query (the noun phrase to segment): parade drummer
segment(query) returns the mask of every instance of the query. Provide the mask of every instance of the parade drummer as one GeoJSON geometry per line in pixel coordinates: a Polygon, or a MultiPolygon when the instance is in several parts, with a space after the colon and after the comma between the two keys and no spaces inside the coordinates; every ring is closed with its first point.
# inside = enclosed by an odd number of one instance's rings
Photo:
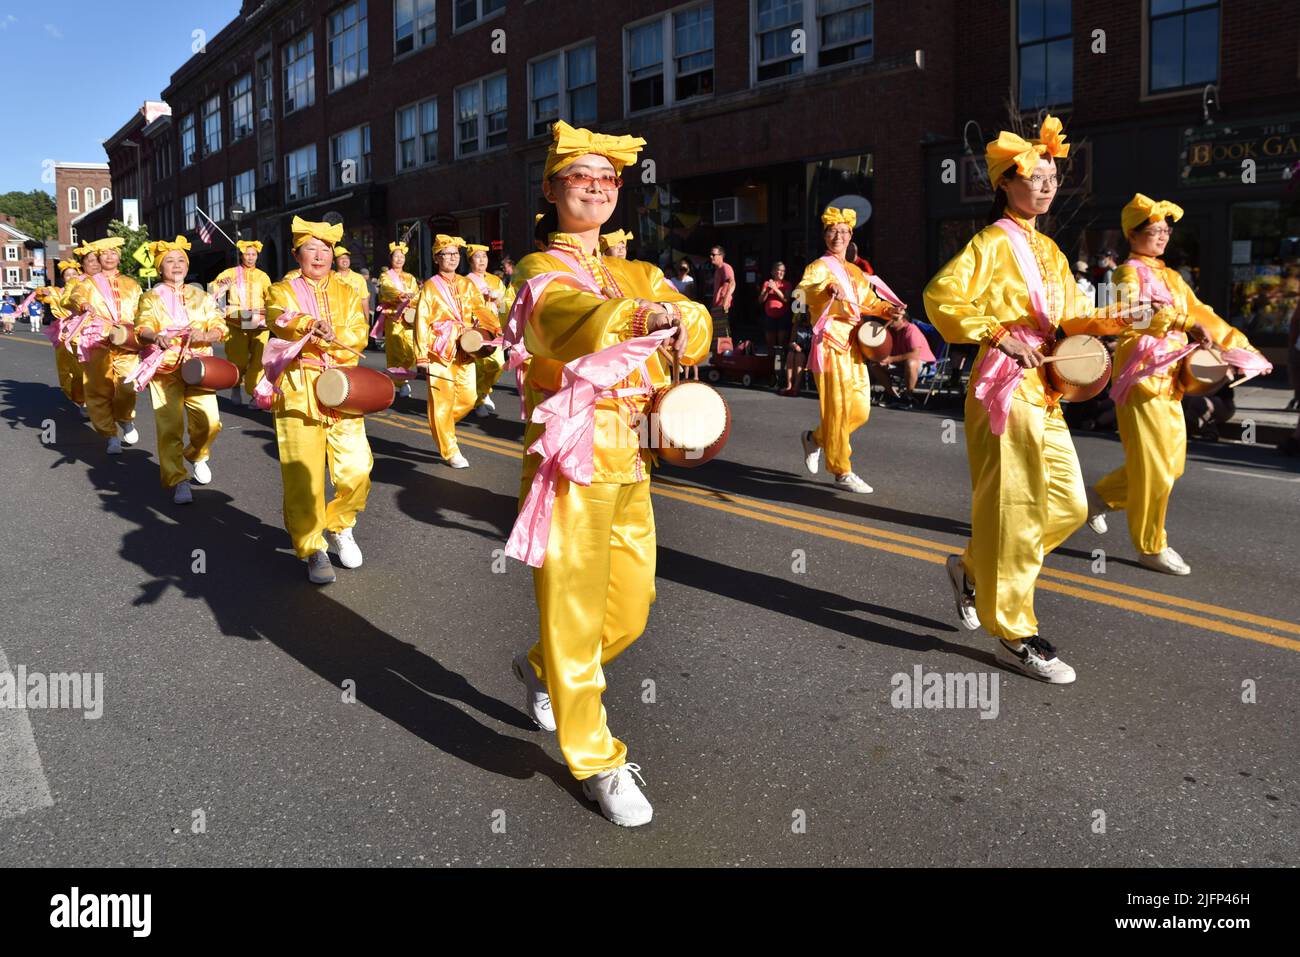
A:
{"type": "MultiPolygon", "coordinates": [[[[499,320],[504,320],[507,308],[507,288],[501,279],[487,270],[489,248],[484,245],[471,243],[466,245],[470,268],[467,278],[473,282],[489,307],[497,312],[499,320]]],[[[499,345],[490,355],[479,357],[475,359],[477,397],[476,414],[483,418],[489,416],[496,406],[490,395],[505,367],[504,350],[499,345]]]]}
{"type": "MultiPolygon", "coordinates": [[[[379,276],[377,290],[378,305],[375,325],[371,332],[372,338],[383,338],[387,365],[391,368],[415,371],[418,361],[415,346],[415,306],[419,293],[419,283],[415,276],[403,270],[409,250],[406,243],[392,242],[389,246],[390,264],[379,276]]],[[[403,382],[399,392],[400,397],[408,397],[411,393],[410,382],[403,382]]]]}
{"type": "Polygon", "coordinates": [[[270,334],[266,326],[265,301],[271,282],[270,276],[256,265],[264,244],[255,240],[236,241],[236,251],[240,261],[237,266],[222,271],[214,280],[210,288],[215,296],[225,295],[225,310],[229,331],[225,344],[225,357],[240,369],[242,383],[231,388],[230,399],[236,406],[245,404],[245,394],[250,403],[262,376],[262,355],[270,334]]]}
{"type": "Polygon", "coordinates": [[[62,286],[44,286],[38,293],[38,298],[48,307],[52,321],[43,330],[53,347],[60,388],[68,399],[74,403],[84,418],[88,415],[85,408],[84,373],[73,348],[68,345],[67,336],[72,322],[71,292],[74,286],[85,277],[77,260],[61,260],[56,264],[62,286]]]}

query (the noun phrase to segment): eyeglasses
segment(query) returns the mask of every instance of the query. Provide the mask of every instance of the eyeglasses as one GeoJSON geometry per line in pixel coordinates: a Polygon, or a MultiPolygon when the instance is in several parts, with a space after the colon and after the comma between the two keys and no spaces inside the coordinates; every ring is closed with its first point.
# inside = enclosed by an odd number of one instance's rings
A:
{"type": "Polygon", "coordinates": [[[1035,174],[1026,178],[1022,177],[1023,181],[1027,182],[1033,190],[1049,190],[1058,188],[1060,184],[1060,178],[1055,174],[1044,175],[1042,174],[1035,174]]]}
{"type": "Polygon", "coordinates": [[[622,178],[618,176],[605,174],[598,177],[583,173],[573,173],[565,175],[558,175],[553,178],[565,184],[568,188],[577,189],[589,189],[594,185],[602,191],[610,192],[620,189],[623,184],[622,178]]]}
{"type": "Polygon", "coordinates": [[[1165,226],[1150,228],[1144,231],[1147,236],[1159,238],[1162,237],[1167,237],[1172,235],[1172,228],[1165,226]]]}

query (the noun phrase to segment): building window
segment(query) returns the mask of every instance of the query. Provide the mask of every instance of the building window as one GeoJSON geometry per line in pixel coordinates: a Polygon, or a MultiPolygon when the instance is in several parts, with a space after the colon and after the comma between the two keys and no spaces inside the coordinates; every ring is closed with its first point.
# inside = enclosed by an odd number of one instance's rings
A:
{"type": "Polygon", "coordinates": [[[80,194],[78,189],[74,187],[70,187],[67,192],[68,198],[68,204],[69,212],[74,213],[80,212],[80,194]]]}
{"type": "Polygon", "coordinates": [[[698,96],[710,95],[713,91],[713,11],[712,2],[702,6],[678,12],[673,15],[675,75],[675,101],[681,101],[698,96]]]}
{"type": "Polygon", "coordinates": [[[21,271],[17,268],[6,268],[6,283],[11,286],[18,285],[21,281],[21,271]]]}
{"type": "Polygon", "coordinates": [[[712,2],[685,8],[630,28],[626,31],[627,91],[628,112],[633,113],[712,94],[713,90],[713,7],[712,2]],[[671,72],[672,83],[665,82],[671,72]]]}
{"type": "Polygon", "coordinates": [[[254,128],[253,107],[253,87],[251,74],[245,74],[232,83],[230,91],[232,130],[231,142],[235,142],[251,134],[254,128]]]}
{"type": "Polygon", "coordinates": [[[506,145],[507,139],[506,116],[506,75],[504,73],[456,89],[457,130],[457,156],[465,156],[506,145]]]}
{"type": "Polygon", "coordinates": [[[331,183],[333,189],[338,189],[358,183],[370,181],[371,175],[371,142],[369,125],[365,124],[339,134],[331,138],[331,183]]]}
{"type": "Polygon", "coordinates": [[[285,99],[284,110],[285,116],[314,104],[314,54],[313,33],[309,30],[285,46],[283,54],[285,99]]]}
{"type": "Polygon", "coordinates": [[[196,140],[195,117],[191,112],[181,119],[181,164],[182,168],[190,166],[196,161],[196,140]]]}
{"type": "Polygon", "coordinates": [[[1149,88],[1151,92],[1166,91],[1216,82],[1218,75],[1219,43],[1219,3],[1215,0],[1149,0],[1149,65],[1149,88]]]}
{"type": "Polygon", "coordinates": [[[78,245],[77,231],[75,227],[70,227],[70,245],[74,246],[78,245]]]}
{"type": "Polygon", "coordinates": [[[436,25],[435,0],[395,0],[394,9],[394,56],[400,56],[434,43],[436,38],[436,25]]]}
{"type": "Polygon", "coordinates": [[[817,0],[817,11],[819,46],[818,66],[823,67],[858,61],[871,60],[873,52],[873,2],[860,0],[817,0]]]}
{"type": "Polygon", "coordinates": [[[663,76],[663,21],[657,20],[631,29],[627,32],[628,54],[628,111],[632,113],[664,105],[665,99],[663,76]]]}
{"type": "Polygon", "coordinates": [[[89,187],[84,189],[85,199],[85,207],[87,211],[93,210],[97,207],[95,190],[89,187]]]}
{"type": "Polygon", "coordinates": [[[11,245],[7,245],[5,248],[5,257],[7,261],[18,261],[19,258],[17,246],[11,245]]]}
{"type": "Polygon", "coordinates": [[[436,97],[419,103],[400,108],[396,111],[397,141],[397,169],[400,172],[437,162],[437,140],[438,122],[436,97]]]}
{"type": "Polygon", "coordinates": [[[285,183],[286,203],[314,196],[317,191],[317,163],[316,146],[308,145],[288,154],[285,158],[286,179],[285,183]]]}
{"type": "Polygon", "coordinates": [[[593,42],[560,52],[530,64],[530,136],[546,135],[556,120],[563,119],[577,127],[596,121],[596,78],[595,69],[596,49],[593,42]]]}
{"type": "Polygon", "coordinates": [[[272,66],[270,55],[258,60],[258,88],[257,93],[259,112],[259,118],[263,121],[272,120],[273,97],[272,66]]]}
{"type": "Polygon", "coordinates": [[[225,219],[224,182],[218,182],[206,187],[206,207],[204,211],[213,222],[219,222],[225,219]]]}
{"type": "Polygon", "coordinates": [[[234,204],[241,206],[247,214],[256,210],[255,193],[255,173],[252,168],[232,178],[232,195],[234,204]]]}
{"type": "Polygon", "coordinates": [[[112,196],[110,188],[105,187],[100,190],[101,205],[110,201],[112,196]]]}
{"type": "Polygon", "coordinates": [[[220,94],[215,94],[206,101],[203,106],[204,155],[210,155],[220,150],[222,146],[221,111],[220,94]]]}
{"type": "Polygon", "coordinates": [[[185,221],[185,231],[191,232],[197,229],[198,223],[197,209],[198,203],[198,195],[193,193],[185,196],[183,202],[185,221]]]}
{"type": "Polygon", "coordinates": [[[330,14],[328,21],[328,60],[329,64],[328,87],[331,92],[354,82],[368,74],[367,10],[366,0],[354,0],[330,14]]]}
{"type": "Polygon", "coordinates": [[[1072,103],[1072,65],[1071,0],[1018,0],[1018,36],[1019,108],[1024,110],[1072,103]]]}
{"type": "Polygon", "coordinates": [[[803,28],[804,13],[802,0],[756,0],[755,42],[756,74],[758,82],[800,74],[804,68],[804,54],[795,52],[795,30],[803,28]]]}
{"type": "Polygon", "coordinates": [[[505,8],[506,0],[454,0],[454,6],[453,29],[459,30],[505,8]]]}

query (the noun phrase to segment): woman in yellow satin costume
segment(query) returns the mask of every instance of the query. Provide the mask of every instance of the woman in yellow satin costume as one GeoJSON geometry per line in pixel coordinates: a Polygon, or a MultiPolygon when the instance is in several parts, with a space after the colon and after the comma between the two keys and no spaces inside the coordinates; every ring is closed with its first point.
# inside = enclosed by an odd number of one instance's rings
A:
{"type": "Polygon", "coordinates": [[[821,454],[825,452],[827,469],[834,476],[836,486],[855,493],[870,493],[873,489],[851,469],[851,434],[869,420],[871,379],[867,362],[853,340],[865,314],[892,318],[899,309],[879,296],[859,266],[845,260],[845,251],[852,239],[857,212],[828,207],[822,216],[826,254],[807,266],[795,295],[806,307],[809,321],[814,324],[812,367],[819,397],[820,421],[816,430],[803,433],[801,437],[806,468],[814,475],[818,470],[821,454]]]}
{"type": "MultiPolygon", "coordinates": [[[[390,265],[379,275],[377,294],[379,315],[376,320],[382,320],[382,329],[377,329],[383,333],[387,367],[414,370],[419,359],[415,345],[415,305],[421,291],[417,278],[404,270],[408,249],[405,243],[389,243],[390,265]]],[[[411,394],[410,383],[403,383],[399,393],[403,398],[411,394]]]]}
{"type": "Polygon", "coordinates": [[[291,227],[300,276],[273,284],[267,298],[268,324],[274,337],[296,343],[308,336],[312,337],[298,357],[289,362],[279,378],[273,407],[284,491],[284,520],[296,554],[307,562],[309,580],[320,585],[336,580],[326,547],[334,547],[344,568],[361,566],[362,554],[352,535],[358,513],[364,510],[370,488],[370,473],[373,463],[362,416],[329,410],[316,403],[315,385],[323,371],[334,366],[355,366],[368,341],[369,326],[360,296],[331,271],[332,249],[342,237],[342,226],[304,221],[295,216],[291,227]],[[325,502],[325,481],[327,468],[334,488],[333,500],[325,502]]]}
{"type": "MultiPolygon", "coordinates": [[[[126,380],[138,363],[138,353],[109,344],[107,338],[99,339],[94,330],[83,326],[78,338],[92,337],[96,342],[84,366],[86,403],[92,427],[107,440],[107,454],[121,454],[123,444],[132,445],[138,442],[138,432],[134,424],[136,392],[126,380]],[[118,436],[119,426],[123,434],[118,436]]],[[[85,248],[97,256],[101,271],[74,286],[70,299],[72,311],[89,313],[93,324],[106,336],[108,328],[113,325],[134,326],[142,291],[137,281],[118,272],[124,240],[119,236],[90,242],[85,248]]]]}
{"type": "Polygon", "coordinates": [[[351,269],[351,253],[346,247],[339,245],[334,248],[334,263],[336,276],[356,291],[363,301],[363,309],[369,316],[369,289],[365,278],[351,269]]]}
{"type": "Polygon", "coordinates": [[[229,331],[225,344],[226,358],[241,370],[243,393],[238,384],[231,389],[230,398],[237,406],[245,403],[245,394],[250,402],[262,377],[262,355],[270,334],[266,326],[265,303],[271,280],[267,273],[257,267],[257,259],[264,245],[259,241],[239,240],[236,245],[241,264],[219,273],[210,288],[215,296],[225,292],[226,314],[229,331]]]}
{"type": "Polygon", "coordinates": [[[64,342],[68,320],[71,315],[71,293],[73,286],[84,277],[75,260],[58,261],[57,268],[63,283],[62,287],[49,286],[43,288],[37,296],[47,307],[59,333],[53,343],[57,373],[61,389],[67,398],[75,404],[80,412],[85,416],[84,372],[76,356],[64,342]]]}
{"type": "Polygon", "coordinates": [[[191,356],[212,356],[214,343],[221,342],[227,335],[227,320],[212,298],[197,285],[186,285],[189,242],[181,235],[173,241],[152,242],[148,248],[163,281],[143,295],[136,321],[137,339],[162,349],[162,361],[148,383],[156,428],[161,483],[164,489],[174,489],[174,502],[185,505],[193,500],[186,462],[192,463],[194,482],[207,485],[212,478],[208,462],[214,441],[221,429],[216,393],[187,384],[180,375],[181,364],[191,356]],[[184,442],[188,425],[189,443],[184,442]]]}
{"type": "Polygon", "coordinates": [[[1087,519],[1085,489],[1077,457],[1055,393],[1049,390],[1043,371],[1041,349],[1058,334],[1116,334],[1125,328],[1124,322],[1096,312],[1078,291],[1069,263],[1053,241],[1035,230],[1036,217],[1047,213],[1058,187],[1055,159],[1069,154],[1059,120],[1048,116],[1037,138],[1029,142],[1006,130],[985,149],[990,179],[996,190],[992,221],[934,276],[923,293],[927,315],[947,341],[981,346],[965,405],[965,432],[972,485],[972,535],[964,554],[948,559],[948,572],[962,625],[970,630],[982,625],[997,638],[1012,667],[1036,679],[1061,684],[1075,681],[1075,673],[1039,634],[1033,592],[1043,559],[1087,519]],[[990,392],[988,406],[978,397],[994,371],[1007,371],[1008,390],[1018,369],[1022,377],[1004,405],[990,392]]]}
{"type": "Polygon", "coordinates": [[[439,233],[434,242],[435,273],[421,289],[417,304],[415,342],[420,367],[429,377],[427,415],[431,433],[438,445],[441,456],[452,468],[468,468],[468,462],[459,450],[455,427],[474,407],[478,399],[475,358],[460,351],[456,343],[461,333],[470,328],[482,330],[485,339],[492,339],[501,332],[499,318],[494,308],[490,307],[471,280],[456,273],[465,240],[439,233]]]}
{"type": "MultiPolygon", "coordinates": [[[[601,697],[605,684],[603,667],[642,635],[655,594],[655,533],[649,486],[650,450],[641,448],[636,426],[648,408],[648,394],[599,397],[594,410],[594,456],[591,485],[581,486],[558,477],[544,560],[533,572],[539,616],[539,639],[529,652],[514,659],[515,676],[525,684],[528,713],[542,728],[555,728],[567,765],[608,819],[629,827],[649,822],[653,811],[632,776],[640,769],[626,763],[627,747],[610,733],[601,697]]],[[[585,287],[554,280],[544,288],[521,332],[532,358],[526,381],[525,407],[532,410],[561,385],[565,364],[659,329],[672,329],[673,360],[694,365],[707,357],[713,329],[706,306],[686,300],[653,265],[600,255],[599,230],[615,211],[623,167],[635,161],[644,140],[573,129],[561,121],[555,124],[542,187],[559,232],[549,235],[549,249],[523,258],[512,283],[518,298],[526,282],[545,273],[582,274],[585,287]]],[[[644,365],[651,389],[670,382],[670,361],[656,353],[644,365]]],[[[529,453],[523,464],[521,502],[523,506],[539,467],[539,456],[529,453]]],[[[538,440],[544,426],[532,421],[525,434],[526,447],[538,440]]],[[[639,372],[616,384],[620,389],[644,387],[639,372]]]]}
{"type": "Polygon", "coordinates": [[[628,258],[628,244],[633,237],[632,233],[621,229],[610,233],[602,234],[600,238],[601,252],[608,256],[624,259],[628,258]]]}
{"type": "MultiPolygon", "coordinates": [[[[470,271],[467,276],[477,287],[486,304],[497,313],[499,322],[503,321],[508,309],[505,283],[499,278],[487,271],[489,247],[479,244],[467,244],[466,248],[469,259],[470,271]]],[[[505,367],[504,350],[499,346],[492,354],[475,359],[477,400],[475,408],[478,416],[485,417],[496,409],[491,394],[505,367]]]]}
{"type": "MultiPolygon", "coordinates": [[[[1089,489],[1089,524],[1096,532],[1106,531],[1105,510],[1126,510],[1130,535],[1144,567],[1175,575],[1190,574],[1190,567],[1169,545],[1164,521],[1174,483],[1184,472],[1186,453],[1186,427],[1181,403],[1183,392],[1178,363],[1139,379],[1116,405],[1117,420],[1125,452],[1125,463],[1089,489]]],[[[1169,241],[1173,223],[1182,218],[1183,210],[1175,204],[1137,194],[1122,212],[1122,225],[1131,247],[1132,257],[1117,269],[1114,280],[1121,301],[1149,301],[1161,304],[1151,328],[1133,327],[1122,334],[1115,356],[1114,379],[1139,358],[1136,354],[1143,344],[1171,354],[1189,345],[1189,338],[1225,349],[1236,348],[1255,351],[1244,334],[1228,324],[1198,299],[1179,273],[1160,260],[1169,241]]]]}

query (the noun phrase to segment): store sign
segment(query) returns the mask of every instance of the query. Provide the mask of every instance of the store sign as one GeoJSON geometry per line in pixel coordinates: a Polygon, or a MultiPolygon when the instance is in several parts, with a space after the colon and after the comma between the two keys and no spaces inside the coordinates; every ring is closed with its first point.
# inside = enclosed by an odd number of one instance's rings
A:
{"type": "Polygon", "coordinates": [[[1242,182],[1247,160],[1253,161],[1255,182],[1281,181],[1283,171],[1300,162],[1300,117],[1241,124],[1226,124],[1185,129],[1183,136],[1183,146],[1180,155],[1180,183],[1185,186],[1222,185],[1242,182]]]}

